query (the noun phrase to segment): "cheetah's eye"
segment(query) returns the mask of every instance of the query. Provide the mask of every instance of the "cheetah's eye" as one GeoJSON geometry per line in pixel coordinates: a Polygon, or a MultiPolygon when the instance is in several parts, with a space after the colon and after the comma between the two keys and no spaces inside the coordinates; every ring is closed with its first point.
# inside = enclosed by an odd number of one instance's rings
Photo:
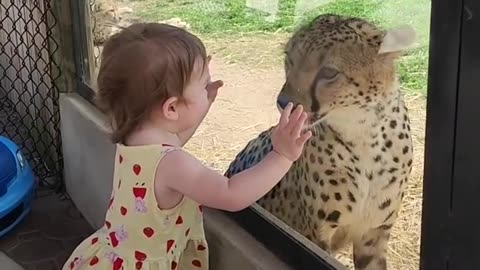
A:
{"type": "Polygon", "coordinates": [[[317,76],[318,80],[327,80],[329,81],[334,79],[338,76],[339,72],[337,69],[330,67],[324,67],[322,68],[321,68],[317,76]]]}

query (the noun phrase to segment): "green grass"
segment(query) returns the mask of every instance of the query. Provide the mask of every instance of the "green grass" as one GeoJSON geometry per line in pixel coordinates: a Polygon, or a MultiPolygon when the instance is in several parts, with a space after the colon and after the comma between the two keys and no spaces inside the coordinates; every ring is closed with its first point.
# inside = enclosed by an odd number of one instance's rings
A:
{"type": "MultiPolygon", "coordinates": [[[[425,94],[428,63],[428,35],[430,16],[430,0],[305,0],[311,3],[318,3],[316,7],[300,15],[296,14],[295,7],[300,0],[279,0],[279,9],[274,19],[270,21],[267,13],[246,7],[245,0],[143,0],[140,2],[142,7],[137,15],[149,21],[157,21],[177,17],[189,23],[194,31],[205,37],[233,36],[243,33],[250,33],[261,32],[265,33],[282,32],[288,33],[293,31],[299,26],[309,21],[319,14],[324,13],[332,13],[360,17],[384,27],[389,27],[401,24],[409,24],[415,27],[419,35],[418,42],[420,46],[410,51],[398,64],[402,84],[405,89],[411,92],[425,94]]],[[[259,2],[264,2],[269,0],[251,0],[259,2]]]]}
{"type": "Polygon", "coordinates": [[[139,14],[142,18],[155,21],[178,17],[188,22],[194,30],[204,34],[220,34],[246,32],[276,32],[280,31],[291,32],[300,24],[304,23],[312,19],[319,14],[327,12],[358,16],[366,18],[373,18],[374,22],[379,23],[378,19],[374,17],[375,12],[379,9],[380,5],[370,0],[336,0],[314,9],[301,16],[295,15],[295,0],[280,0],[278,12],[274,21],[270,22],[266,19],[267,15],[266,13],[247,7],[244,0],[169,0],[165,1],[151,0],[144,0],[143,7],[139,14]]]}

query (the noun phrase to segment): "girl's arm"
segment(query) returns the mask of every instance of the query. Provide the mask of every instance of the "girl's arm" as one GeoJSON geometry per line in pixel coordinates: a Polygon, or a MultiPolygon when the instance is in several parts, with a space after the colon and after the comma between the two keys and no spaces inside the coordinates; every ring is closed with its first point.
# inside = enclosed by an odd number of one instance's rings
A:
{"type": "Polygon", "coordinates": [[[157,169],[157,181],[208,207],[232,211],[239,211],[249,206],[263,196],[277,184],[286,173],[294,161],[301,155],[304,143],[311,136],[311,132],[302,133],[303,126],[307,116],[300,105],[290,116],[293,105],[289,104],[284,111],[277,126],[271,134],[273,149],[263,160],[256,165],[235,175],[229,179],[207,168],[198,160],[184,151],[172,151],[163,158],[157,169]]]}
{"type": "Polygon", "coordinates": [[[247,207],[263,196],[281,180],[291,166],[292,162],[273,151],[266,156],[263,160],[256,165],[235,175],[229,179],[222,175],[205,167],[202,163],[184,151],[174,151],[165,156],[159,166],[158,170],[161,170],[159,182],[166,183],[168,187],[177,191],[205,206],[230,211],[238,211],[247,207]]]}

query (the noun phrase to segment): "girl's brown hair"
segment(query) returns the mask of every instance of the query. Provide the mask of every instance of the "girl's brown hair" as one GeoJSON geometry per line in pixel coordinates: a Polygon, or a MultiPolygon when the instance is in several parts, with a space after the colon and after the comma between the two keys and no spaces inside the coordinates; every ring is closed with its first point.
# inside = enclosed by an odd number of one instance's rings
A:
{"type": "Polygon", "coordinates": [[[110,116],[113,128],[112,141],[116,143],[123,142],[130,132],[143,120],[150,115],[152,108],[158,104],[173,96],[181,97],[194,69],[196,61],[201,60],[206,63],[206,52],[203,43],[195,36],[180,28],[164,24],[152,23],[136,23],[114,35],[105,43],[101,58],[101,63],[97,81],[98,88],[97,97],[97,103],[100,109],[110,116]]]}

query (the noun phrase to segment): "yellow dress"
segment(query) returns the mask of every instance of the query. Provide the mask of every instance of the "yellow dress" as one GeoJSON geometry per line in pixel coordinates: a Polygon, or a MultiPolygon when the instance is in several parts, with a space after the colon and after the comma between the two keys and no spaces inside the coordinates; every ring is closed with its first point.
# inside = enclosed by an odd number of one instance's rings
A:
{"type": "Polygon", "coordinates": [[[164,155],[175,148],[166,145],[142,146],[125,146],[118,143],[115,159],[114,179],[112,193],[107,212],[104,226],[81,243],[73,252],[63,267],[63,270],[90,269],[129,270],[142,269],[147,270],[208,269],[208,248],[204,233],[202,209],[201,205],[186,197],[175,207],[164,211],[158,207],[154,192],[154,181],[157,165],[164,155]]]}

